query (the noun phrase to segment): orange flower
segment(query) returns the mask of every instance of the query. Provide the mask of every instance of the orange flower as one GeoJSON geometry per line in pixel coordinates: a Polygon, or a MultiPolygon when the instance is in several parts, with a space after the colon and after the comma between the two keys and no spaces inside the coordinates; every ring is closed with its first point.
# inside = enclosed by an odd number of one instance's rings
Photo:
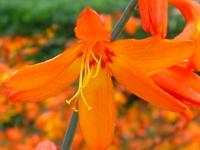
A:
{"type": "Polygon", "coordinates": [[[177,36],[176,39],[191,39],[195,42],[196,46],[196,49],[193,55],[190,60],[190,66],[191,66],[196,70],[200,71],[200,4],[198,4],[198,2],[191,0],[168,0],[170,4],[171,4],[180,10],[183,15],[184,16],[187,23],[186,27],[185,28],[182,33],[177,36]]]}
{"type": "Polygon", "coordinates": [[[152,77],[157,84],[166,91],[173,96],[178,99],[182,102],[190,106],[196,107],[200,108],[200,77],[196,74],[192,72],[192,71],[180,66],[175,66],[167,70],[164,70],[152,76],[152,77]]]}
{"type": "Polygon", "coordinates": [[[128,34],[133,35],[136,31],[138,27],[140,24],[140,23],[139,19],[132,17],[131,16],[125,26],[125,30],[128,34]]]}
{"type": "Polygon", "coordinates": [[[167,15],[168,11],[167,4],[167,0],[138,0],[139,10],[141,16],[141,20],[143,28],[146,32],[150,32],[153,35],[160,35],[161,37],[165,37],[167,33],[167,15]]]}
{"type": "Polygon", "coordinates": [[[104,149],[111,143],[114,131],[115,122],[114,91],[111,78],[113,76],[123,85],[128,88],[131,92],[145,100],[168,110],[183,113],[187,115],[188,107],[167,93],[154,83],[152,79],[147,76],[145,72],[153,71],[169,67],[180,62],[189,57],[190,57],[193,52],[193,44],[188,41],[166,40],[162,40],[156,37],[153,37],[142,40],[136,40],[130,39],[113,42],[110,41],[110,34],[108,30],[106,30],[100,17],[94,10],[87,8],[81,14],[78,19],[75,30],[76,36],[79,40],[64,52],[56,57],[43,63],[25,67],[14,74],[6,83],[7,87],[12,88],[13,92],[11,93],[10,98],[15,101],[30,101],[43,100],[59,93],[64,90],[79,77],[79,84],[78,89],[74,96],[66,102],[71,104],[71,101],[78,101],[78,107],[80,119],[80,126],[85,139],[89,146],[93,149],[104,149]]]}

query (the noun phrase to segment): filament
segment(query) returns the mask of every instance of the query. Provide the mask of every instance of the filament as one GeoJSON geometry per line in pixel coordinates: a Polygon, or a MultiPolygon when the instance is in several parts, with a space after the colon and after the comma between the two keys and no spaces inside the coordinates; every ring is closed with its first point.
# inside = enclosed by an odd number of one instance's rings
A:
{"type": "Polygon", "coordinates": [[[87,102],[83,94],[82,90],[80,91],[82,99],[86,106],[87,106],[88,110],[91,110],[92,108],[87,102]]]}
{"type": "Polygon", "coordinates": [[[67,105],[68,104],[72,104],[71,103],[79,94],[80,90],[79,90],[68,100],[66,100],[67,105]]]}
{"type": "Polygon", "coordinates": [[[91,79],[92,78],[98,77],[97,76],[99,73],[101,65],[101,56],[100,54],[100,58],[97,64],[97,68],[95,73],[96,74],[92,75],[91,79]]]}
{"type": "Polygon", "coordinates": [[[97,63],[98,61],[98,60],[92,51],[90,51],[91,54],[93,58],[97,63]]]}

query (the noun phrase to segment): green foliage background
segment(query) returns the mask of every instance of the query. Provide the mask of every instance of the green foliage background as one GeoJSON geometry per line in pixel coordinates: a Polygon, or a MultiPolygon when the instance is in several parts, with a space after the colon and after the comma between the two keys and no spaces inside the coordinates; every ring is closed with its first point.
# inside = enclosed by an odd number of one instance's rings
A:
{"type": "MultiPolygon", "coordinates": [[[[0,0],[0,34],[20,34],[25,35],[34,34],[35,32],[39,32],[43,31],[52,24],[58,24],[62,27],[64,32],[71,37],[70,29],[73,29],[74,24],[78,15],[84,7],[92,7],[100,13],[112,13],[117,10],[123,10],[128,2],[128,0],[118,0],[120,1],[112,0],[0,0]]],[[[178,19],[175,24],[170,14],[170,24],[174,29],[170,32],[175,32],[180,30],[183,26],[182,19],[178,19]]]]}
{"type": "Polygon", "coordinates": [[[91,7],[99,12],[106,13],[111,13],[118,9],[121,10],[123,9],[129,0],[121,0],[117,2],[114,0],[0,0],[0,34],[11,34],[15,33],[22,34],[32,34],[36,32],[42,31],[54,23],[58,24],[62,27],[71,29],[71,26],[73,26],[76,19],[81,10],[85,7],[91,7]]]}
{"type": "MultiPolygon", "coordinates": [[[[122,11],[130,0],[70,0],[0,0],[0,36],[5,35],[22,35],[29,36],[38,33],[42,33],[49,27],[53,24],[58,24],[60,28],[56,36],[55,40],[45,46],[41,48],[38,55],[29,57],[29,58],[41,61],[45,60],[54,56],[61,52],[64,48],[65,42],[69,39],[74,37],[74,33],[73,30],[75,22],[78,16],[84,7],[91,7],[100,13],[104,13],[114,14],[114,12],[118,10],[122,11]]],[[[169,20],[169,28],[168,37],[171,38],[181,32],[184,26],[183,18],[181,17],[179,13],[170,7],[169,20]]],[[[146,35],[140,27],[136,34],[132,36],[126,34],[122,34],[122,37],[135,38],[142,38],[149,35],[147,33],[146,35]]],[[[137,10],[134,16],[139,17],[137,10]]]]}

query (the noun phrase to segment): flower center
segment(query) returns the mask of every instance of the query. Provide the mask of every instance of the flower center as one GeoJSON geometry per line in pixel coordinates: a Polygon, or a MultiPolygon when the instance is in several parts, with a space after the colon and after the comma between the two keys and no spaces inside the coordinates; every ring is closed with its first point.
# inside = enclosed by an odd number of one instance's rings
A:
{"type": "MultiPolygon", "coordinates": [[[[76,92],[71,98],[66,100],[66,103],[70,105],[73,100],[77,101],[81,96],[81,98],[85,104],[89,111],[90,110],[93,108],[87,103],[87,101],[83,93],[83,89],[87,86],[90,80],[91,79],[97,77],[99,73],[100,68],[105,66],[107,61],[111,61],[111,52],[110,54],[109,50],[105,49],[105,47],[98,47],[98,50],[96,46],[97,45],[90,47],[86,48],[83,52],[81,63],[80,73],[79,80],[79,84],[78,88],[76,92]]],[[[76,103],[75,104],[74,111],[78,111],[76,103]]]]}

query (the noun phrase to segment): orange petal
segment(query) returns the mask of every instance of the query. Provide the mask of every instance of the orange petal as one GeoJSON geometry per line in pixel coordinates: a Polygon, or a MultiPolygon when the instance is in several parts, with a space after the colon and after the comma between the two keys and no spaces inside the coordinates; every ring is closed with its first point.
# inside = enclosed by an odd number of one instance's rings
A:
{"type": "Polygon", "coordinates": [[[112,83],[111,78],[108,73],[101,69],[97,77],[90,80],[87,86],[83,90],[83,94],[87,102],[92,108],[93,109],[89,110],[88,109],[82,99],[79,99],[79,105],[80,125],[81,129],[85,139],[90,148],[94,150],[105,150],[109,145],[112,141],[115,125],[115,117],[114,96],[114,92],[112,83]]]}
{"type": "Polygon", "coordinates": [[[194,105],[200,107],[200,78],[199,76],[184,68],[180,67],[173,67],[173,68],[166,70],[160,72],[152,76],[153,79],[155,83],[156,83],[161,87],[176,97],[189,103],[192,105],[194,105]]]}
{"type": "Polygon", "coordinates": [[[194,34],[196,27],[196,23],[195,22],[191,22],[187,24],[182,32],[175,37],[175,39],[181,40],[182,38],[182,40],[185,39],[183,40],[187,39],[191,39],[193,34],[194,34]]]}
{"type": "Polygon", "coordinates": [[[161,37],[165,37],[167,32],[167,11],[168,13],[167,6],[167,0],[139,0],[138,2],[141,19],[143,28],[146,32],[151,32],[152,35],[160,35],[161,37]]]}
{"type": "Polygon", "coordinates": [[[6,81],[5,84],[7,87],[12,89],[13,91],[10,96],[11,99],[15,101],[26,101],[26,100],[30,101],[34,101],[43,100],[50,97],[55,95],[62,91],[70,84],[76,79],[79,73],[80,66],[80,61],[73,62],[80,56],[80,54],[83,48],[83,43],[78,43],[71,47],[67,50],[58,56],[45,62],[38,64],[30,66],[25,67],[20,70],[14,74],[11,78],[6,81]]]}
{"type": "Polygon", "coordinates": [[[187,21],[193,21],[199,19],[200,13],[200,5],[194,0],[168,0],[169,4],[173,5],[174,6],[179,9],[184,16],[187,21]]]}
{"type": "Polygon", "coordinates": [[[183,83],[190,87],[196,91],[200,93],[200,76],[195,73],[194,73],[190,70],[186,69],[182,67],[175,66],[171,68],[170,69],[170,77],[176,79],[174,80],[178,80],[178,81],[183,83]]]}
{"type": "Polygon", "coordinates": [[[119,57],[128,61],[134,65],[140,68],[144,71],[152,71],[161,69],[166,68],[178,63],[191,56],[194,49],[193,43],[189,41],[168,40],[163,40],[159,39],[156,37],[152,37],[142,40],[136,40],[132,39],[128,40],[120,40],[112,43],[111,48],[117,57],[119,57]]]}
{"type": "Polygon", "coordinates": [[[194,68],[196,71],[200,71],[200,32],[199,30],[199,35],[197,39],[193,38],[194,41],[196,45],[196,49],[194,53],[191,58],[191,62],[194,67],[194,68]]]}
{"type": "Polygon", "coordinates": [[[196,49],[193,55],[190,60],[191,60],[191,63],[196,70],[200,70],[200,4],[197,2],[193,0],[169,0],[169,3],[178,8],[184,16],[187,22],[187,24],[183,31],[175,38],[178,39],[192,39],[194,42],[196,46],[196,49]]]}
{"type": "Polygon", "coordinates": [[[62,73],[64,69],[66,69],[80,54],[82,48],[83,50],[83,44],[81,43],[77,44],[76,44],[68,49],[66,51],[59,55],[54,58],[44,62],[34,65],[27,66],[23,68],[18,71],[5,82],[5,85],[16,90],[27,90],[37,88],[44,85],[45,84],[51,82],[60,74],[62,73]]]}
{"type": "Polygon", "coordinates": [[[109,66],[111,67],[111,71],[116,79],[134,94],[143,99],[151,103],[160,107],[168,110],[171,111],[183,113],[188,109],[188,107],[173,97],[157,86],[154,82],[135,66],[116,57],[113,57],[113,63],[109,66]]]}
{"type": "Polygon", "coordinates": [[[141,18],[142,25],[144,30],[147,32],[149,31],[150,23],[150,19],[149,10],[148,6],[149,8],[148,3],[149,5],[148,0],[138,0],[138,4],[141,18]]]}
{"type": "Polygon", "coordinates": [[[98,14],[93,10],[89,8],[85,8],[79,17],[77,21],[75,31],[77,39],[78,38],[84,40],[109,40],[110,38],[110,34],[108,30],[107,31],[105,26],[104,26],[103,22],[98,14]]]}
{"type": "Polygon", "coordinates": [[[159,28],[162,24],[163,22],[167,23],[167,15],[168,11],[167,4],[168,3],[167,0],[149,0],[149,11],[152,22],[153,27],[155,28],[159,28]]]}
{"type": "MultiPolygon", "coordinates": [[[[26,87],[25,86],[23,90],[21,86],[21,88],[20,90],[16,90],[14,86],[13,89],[13,93],[10,94],[9,98],[13,101],[38,101],[47,99],[58,94],[64,90],[77,79],[80,70],[81,62],[80,57],[79,59],[75,61],[69,66],[61,71],[54,77],[49,79],[48,81],[41,85],[33,88],[26,89],[26,87]]],[[[54,69],[55,71],[56,69],[56,68],[54,69]]],[[[23,83],[24,82],[20,83],[23,84],[23,83]]],[[[56,67],[58,68],[59,66],[56,67]]]]}
{"type": "MultiPolygon", "coordinates": [[[[178,39],[189,39],[193,40],[194,43],[196,47],[195,46],[195,50],[191,58],[190,57],[190,62],[194,69],[198,71],[200,71],[200,21],[198,22],[189,22],[184,29],[182,33],[181,33],[175,38],[178,39]],[[199,25],[199,30],[198,28],[199,25]]],[[[200,15],[199,18],[200,20],[200,15]]]]}
{"type": "Polygon", "coordinates": [[[113,25],[112,20],[112,15],[106,14],[101,14],[100,16],[106,30],[107,29],[110,33],[112,30],[112,25],[113,27],[112,23],[113,25]]]}

